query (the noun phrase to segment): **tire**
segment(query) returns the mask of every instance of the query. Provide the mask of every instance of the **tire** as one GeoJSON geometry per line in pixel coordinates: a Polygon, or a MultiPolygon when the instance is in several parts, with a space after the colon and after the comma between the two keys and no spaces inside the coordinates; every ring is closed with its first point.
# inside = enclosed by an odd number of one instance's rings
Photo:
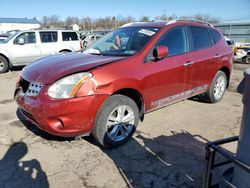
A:
{"type": "Polygon", "coordinates": [[[247,56],[243,56],[245,57],[242,57],[242,62],[245,63],[246,63],[246,60],[247,56]]]}
{"type": "Polygon", "coordinates": [[[2,56],[0,56],[0,73],[3,73],[8,71],[9,67],[8,61],[6,60],[7,59],[2,56]]]}
{"type": "Polygon", "coordinates": [[[247,64],[250,64],[250,56],[247,56],[245,60],[246,65],[247,64]]]}
{"type": "Polygon", "coordinates": [[[103,103],[96,116],[94,127],[92,134],[97,141],[104,147],[111,147],[118,146],[124,143],[131,138],[135,131],[138,124],[139,118],[139,111],[137,106],[135,102],[130,98],[123,95],[116,94],[111,96],[103,103]]]}
{"type": "Polygon", "coordinates": [[[223,97],[227,86],[227,82],[228,82],[227,78],[224,72],[220,71],[218,71],[215,76],[211,85],[209,89],[205,94],[204,98],[206,102],[212,103],[216,103],[220,101],[223,97]]]}
{"type": "Polygon", "coordinates": [[[72,51],[69,50],[63,50],[58,53],[68,53],[72,51]]]}

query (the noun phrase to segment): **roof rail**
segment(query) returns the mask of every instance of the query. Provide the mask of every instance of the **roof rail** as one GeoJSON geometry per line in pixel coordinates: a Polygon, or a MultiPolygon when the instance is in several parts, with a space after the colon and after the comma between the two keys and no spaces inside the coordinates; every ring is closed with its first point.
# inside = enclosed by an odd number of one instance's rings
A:
{"type": "Polygon", "coordinates": [[[144,23],[148,23],[146,22],[131,22],[127,23],[121,26],[121,27],[125,27],[130,26],[135,24],[144,23]]]}
{"type": "Polygon", "coordinates": [[[203,21],[195,19],[176,19],[172,20],[166,23],[166,25],[167,25],[179,22],[180,21],[187,21],[199,23],[205,24],[211,27],[212,27],[214,26],[210,23],[203,21]]]}

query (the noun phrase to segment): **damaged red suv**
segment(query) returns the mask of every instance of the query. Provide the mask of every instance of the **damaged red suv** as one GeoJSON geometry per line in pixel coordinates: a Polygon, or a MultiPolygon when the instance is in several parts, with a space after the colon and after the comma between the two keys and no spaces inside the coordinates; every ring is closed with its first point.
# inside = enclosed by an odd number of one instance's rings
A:
{"type": "Polygon", "coordinates": [[[144,114],[184,99],[201,94],[206,101],[215,103],[221,100],[228,85],[231,71],[232,52],[221,33],[215,29],[212,25],[192,20],[177,20],[166,23],[162,22],[134,23],[128,24],[110,33],[87,48],[83,53],[70,53],[45,57],[25,67],[22,72],[16,86],[15,98],[20,110],[25,117],[41,129],[51,134],[66,137],[72,137],[92,134],[101,145],[108,147],[120,145],[129,139],[133,134],[139,121],[143,121],[144,114]]]}

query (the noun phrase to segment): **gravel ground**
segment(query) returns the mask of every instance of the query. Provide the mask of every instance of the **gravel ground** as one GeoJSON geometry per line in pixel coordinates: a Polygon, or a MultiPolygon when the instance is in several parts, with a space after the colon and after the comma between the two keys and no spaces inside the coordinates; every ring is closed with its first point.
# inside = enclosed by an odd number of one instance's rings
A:
{"type": "MultiPolygon", "coordinates": [[[[132,139],[127,143],[117,148],[111,149],[100,148],[90,136],[83,139],[67,139],[51,136],[39,130],[33,125],[26,121],[17,110],[17,106],[13,100],[13,94],[15,85],[15,81],[19,71],[15,71],[0,75],[0,180],[0,188],[17,187],[51,187],[55,188],[72,187],[86,187],[90,188],[99,187],[107,188],[144,187],[157,187],[169,188],[176,187],[185,188],[189,187],[200,188],[202,184],[205,163],[204,158],[205,146],[205,142],[228,137],[239,134],[239,128],[241,120],[242,110],[241,95],[234,92],[239,82],[243,76],[243,70],[250,65],[235,64],[230,86],[223,99],[220,103],[214,104],[209,104],[193,100],[186,100],[146,115],[144,122],[139,124],[138,129],[132,139]]],[[[235,145],[229,145],[228,149],[235,152],[235,145]]]]}

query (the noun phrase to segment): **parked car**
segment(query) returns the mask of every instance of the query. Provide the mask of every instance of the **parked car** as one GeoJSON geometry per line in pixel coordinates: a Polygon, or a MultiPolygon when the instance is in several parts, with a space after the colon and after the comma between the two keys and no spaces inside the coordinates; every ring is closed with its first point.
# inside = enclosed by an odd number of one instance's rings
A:
{"type": "Polygon", "coordinates": [[[228,85],[231,71],[233,52],[226,42],[222,34],[209,24],[192,21],[175,20],[169,23],[161,22],[137,23],[128,24],[108,34],[91,45],[84,52],[52,56],[41,59],[24,68],[17,82],[15,93],[15,99],[22,114],[41,129],[51,134],[66,137],[79,136],[92,134],[99,143],[106,147],[117,146],[127,141],[134,133],[139,121],[143,121],[144,114],[193,96],[200,95],[208,102],[215,103],[221,100],[228,85]]]}
{"type": "Polygon", "coordinates": [[[93,43],[97,40],[103,37],[102,35],[99,35],[91,33],[92,34],[87,34],[83,36],[82,35],[83,47],[85,48],[92,44],[93,43]]]}
{"type": "Polygon", "coordinates": [[[5,33],[8,37],[9,36],[13,35],[19,32],[21,31],[19,30],[10,30],[5,33]]]}
{"type": "Polygon", "coordinates": [[[0,43],[4,42],[7,38],[8,40],[8,36],[6,35],[0,35],[0,43]]]}
{"type": "Polygon", "coordinates": [[[234,41],[225,36],[224,36],[226,41],[228,45],[232,48],[234,47],[234,41]]]}
{"type": "Polygon", "coordinates": [[[240,61],[247,64],[250,64],[250,45],[246,44],[238,46],[237,45],[234,49],[234,60],[236,61],[240,61]]]}
{"type": "Polygon", "coordinates": [[[78,35],[75,31],[65,30],[30,30],[28,31],[21,31],[13,35],[8,39],[0,43],[0,73],[6,72],[10,68],[13,66],[27,65],[33,61],[45,56],[58,53],[69,52],[77,51],[82,49],[82,43],[81,43],[78,35]]]}

